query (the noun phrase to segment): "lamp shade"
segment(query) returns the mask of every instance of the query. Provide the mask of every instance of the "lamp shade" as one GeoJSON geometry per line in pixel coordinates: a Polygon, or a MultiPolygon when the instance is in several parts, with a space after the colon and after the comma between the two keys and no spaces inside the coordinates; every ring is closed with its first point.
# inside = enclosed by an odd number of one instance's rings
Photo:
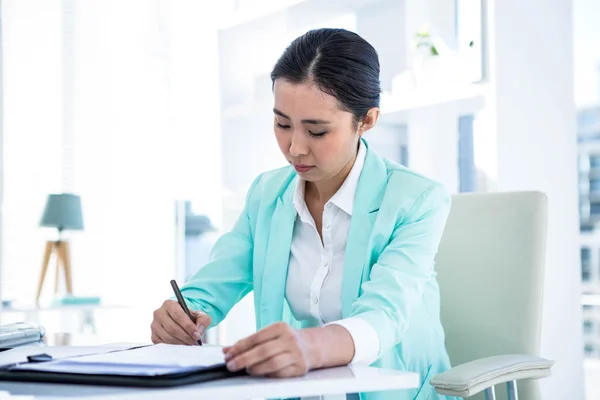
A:
{"type": "Polygon", "coordinates": [[[50,194],[48,197],[42,218],[40,224],[43,227],[51,227],[56,228],[60,231],[65,230],[83,230],[83,221],[80,197],[76,195],[64,193],[62,194],[50,194]]]}

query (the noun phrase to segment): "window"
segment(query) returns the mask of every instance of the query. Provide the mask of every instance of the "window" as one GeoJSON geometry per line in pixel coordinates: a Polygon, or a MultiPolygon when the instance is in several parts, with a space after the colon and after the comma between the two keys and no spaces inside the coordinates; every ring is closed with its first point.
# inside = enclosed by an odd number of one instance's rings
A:
{"type": "Polygon", "coordinates": [[[581,248],[581,265],[582,281],[586,282],[590,280],[591,272],[591,265],[590,258],[591,254],[589,248],[581,248]]]}
{"type": "Polygon", "coordinates": [[[596,192],[600,191],[600,179],[596,178],[592,178],[591,180],[590,178],[590,185],[589,187],[591,192],[596,192]]]}
{"type": "Polygon", "coordinates": [[[589,334],[591,334],[593,331],[593,322],[590,320],[585,320],[584,323],[584,333],[589,334]]]}
{"type": "Polygon", "coordinates": [[[408,148],[406,145],[402,145],[401,147],[400,145],[400,164],[404,166],[408,166],[409,158],[408,152],[408,148]]]}
{"type": "Polygon", "coordinates": [[[598,203],[591,203],[590,206],[590,215],[592,216],[596,216],[600,215],[600,204],[598,203]]]}
{"type": "Polygon", "coordinates": [[[458,123],[459,137],[458,165],[459,171],[459,180],[460,192],[471,192],[477,190],[476,184],[477,174],[474,158],[474,149],[473,126],[474,116],[472,115],[460,116],[458,123]]]}
{"type": "Polygon", "coordinates": [[[582,222],[580,225],[580,232],[592,232],[594,229],[595,228],[591,225],[587,224],[587,222],[582,222]]]}
{"type": "Polygon", "coordinates": [[[585,194],[587,195],[590,189],[590,182],[588,178],[588,175],[582,173],[579,180],[579,188],[580,194],[585,194]]]}
{"type": "Polygon", "coordinates": [[[585,355],[587,356],[591,356],[595,354],[595,346],[594,346],[591,344],[587,343],[586,345],[585,343],[585,355]]]}
{"type": "Polygon", "coordinates": [[[598,109],[593,108],[591,109],[587,109],[580,111],[577,117],[577,121],[578,127],[580,131],[591,128],[599,124],[600,124],[600,113],[598,109]]]}

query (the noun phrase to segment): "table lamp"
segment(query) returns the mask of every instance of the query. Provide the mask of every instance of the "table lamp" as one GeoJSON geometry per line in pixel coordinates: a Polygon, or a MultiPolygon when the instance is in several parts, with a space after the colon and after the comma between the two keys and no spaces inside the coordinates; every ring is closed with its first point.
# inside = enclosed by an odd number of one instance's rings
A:
{"type": "Polygon", "coordinates": [[[76,195],[67,193],[60,194],[49,194],[40,224],[41,227],[49,227],[58,229],[58,240],[46,242],[45,250],[43,258],[42,268],[37,290],[36,303],[39,304],[39,300],[41,293],[45,277],[52,254],[56,253],[56,270],[55,293],[58,293],[58,286],[61,264],[63,268],[67,293],[72,295],[73,291],[72,284],[71,266],[69,248],[69,243],[61,238],[63,230],[83,230],[83,221],[80,197],[76,195]]]}

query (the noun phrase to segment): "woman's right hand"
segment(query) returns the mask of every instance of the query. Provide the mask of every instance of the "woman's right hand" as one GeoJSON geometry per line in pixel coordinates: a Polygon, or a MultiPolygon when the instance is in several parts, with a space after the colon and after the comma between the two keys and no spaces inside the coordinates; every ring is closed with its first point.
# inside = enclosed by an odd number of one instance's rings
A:
{"type": "Polygon", "coordinates": [[[203,312],[190,310],[190,312],[195,321],[191,321],[177,301],[171,300],[166,300],[160,308],[154,311],[151,327],[151,339],[153,343],[183,344],[188,345],[198,345],[198,341],[204,334],[207,328],[211,323],[211,317],[203,312]]]}

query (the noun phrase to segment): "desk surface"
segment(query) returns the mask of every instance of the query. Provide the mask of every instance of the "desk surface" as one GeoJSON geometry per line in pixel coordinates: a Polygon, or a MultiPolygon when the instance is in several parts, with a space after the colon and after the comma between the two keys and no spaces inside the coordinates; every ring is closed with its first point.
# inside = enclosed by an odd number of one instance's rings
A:
{"type": "MultiPolygon", "coordinates": [[[[275,379],[248,377],[238,377],[199,384],[165,389],[149,389],[49,384],[39,384],[8,382],[0,382],[0,389],[15,395],[33,395],[37,398],[64,398],[141,399],[157,400],[155,399],[196,398],[235,400],[258,398],[294,397],[406,389],[418,388],[420,380],[418,374],[367,367],[342,367],[313,371],[303,377],[288,379],[275,379]]],[[[32,348],[31,354],[38,353],[41,348],[32,348]]],[[[47,346],[44,352],[50,352],[52,348],[47,346]]],[[[75,349],[70,349],[69,353],[73,354],[75,349]]],[[[23,354],[24,349],[20,349],[19,353],[23,354]]]]}
{"type": "Polygon", "coordinates": [[[36,305],[20,305],[1,308],[2,313],[23,313],[27,314],[54,311],[77,311],[100,310],[127,309],[127,307],[122,305],[116,304],[93,303],[87,304],[84,303],[80,304],[46,304],[38,306],[36,305]]]}

